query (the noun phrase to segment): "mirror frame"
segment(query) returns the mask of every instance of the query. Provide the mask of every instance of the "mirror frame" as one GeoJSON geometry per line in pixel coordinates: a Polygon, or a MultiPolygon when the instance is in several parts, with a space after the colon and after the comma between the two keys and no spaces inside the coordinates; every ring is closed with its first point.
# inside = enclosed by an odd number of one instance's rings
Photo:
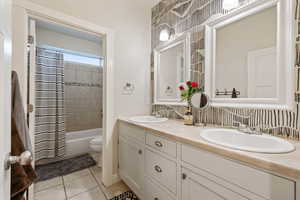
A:
{"type": "Polygon", "coordinates": [[[236,107],[259,108],[273,108],[277,109],[279,108],[292,110],[293,104],[293,82],[294,84],[293,67],[294,54],[293,47],[293,37],[294,33],[293,26],[293,13],[292,2],[289,0],[260,0],[241,7],[223,16],[209,22],[205,28],[205,36],[206,34],[205,43],[206,48],[205,55],[205,91],[211,98],[211,105],[217,107],[236,107]],[[277,59],[277,90],[275,98],[239,98],[235,99],[223,98],[215,98],[215,76],[216,66],[215,62],[216,56],[216,33],[217,29],[249,16],[257,13],[272,7],[277,7],[277,43],[276,48],[278,56],[277,59]]]}
{"type": "Polygon", "coordinates": [[[158,89],[160,62],[160,56],[161,52],[165,51],[181,43],[185,44],[184,45],[185,65],[185,81],[190,80],[191,75],[190,60],[190,33],[185,33],[175,39],[164,42],[164,43],[153,50],[154,52],[154,105],[181,105],[186,106],[187,102],[181,100],[180,98],[176,99],[172,99],[166,100],[167,99],[160,100],[158,97],[159,87],[158,89]]]}

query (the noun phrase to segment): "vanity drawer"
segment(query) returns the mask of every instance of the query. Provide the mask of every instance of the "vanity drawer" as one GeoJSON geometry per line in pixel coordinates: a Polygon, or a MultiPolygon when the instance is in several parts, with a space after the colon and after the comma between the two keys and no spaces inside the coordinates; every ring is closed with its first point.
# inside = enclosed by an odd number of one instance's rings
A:
{"type": "Polygon", "coordinates": [[[169,194],[162,189],[162,188],[157,185],[156,185],[151,181],[148,178],[145,182],[145,196],[144,194],[145,200],[173,200],[169,195],[169,194]]]}
{"type": "Polygon", "coordinates": [[[148,134],[146,134],[146,144],[152,147],[157,150],[167,154],[168,155],[173,157],[176,158],[177,153],[176,146],[176,142],[171,141],[158,136],[150,133],[148,134]]]}
{"type": "Polygon", "coordinates": [[[263,197],[267,199],[278,200],[295,200],[295,182],[287,179],[258,170],[253,168],[221,157],[212,153],[191,147],[190,146],[182,145],[182,161],[190,164],[198,168],[208,172],[222,179],[227,181],[229,183],[237,185],[247,190],[263,197]]]}
{"type": "Polygon", "coordinates": [[[176,183],[177,177],[177,167],[176,163],[157,154],[147,149],[146,148],[145,157],[145,171],[148,176],[154,179],[164,186],[169,190],[175,194],[176,194],[176,190],[177,182],[176,183]]]}
{"type": "Polygon", "coordinates": [[[146,130],[132,125],[128,124],[124,122],[120,122],[119,125],[119,132],[120,136],[127,138],[130,137],[143,143],[145,143],[145,134],[146,130]]]}

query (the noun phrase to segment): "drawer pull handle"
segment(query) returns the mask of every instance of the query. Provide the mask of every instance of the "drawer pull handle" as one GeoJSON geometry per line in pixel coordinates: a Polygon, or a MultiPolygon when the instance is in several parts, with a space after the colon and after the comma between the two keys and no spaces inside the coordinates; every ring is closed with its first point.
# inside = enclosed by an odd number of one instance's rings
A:
{"type": "Polygon", "coordinates": [[[184,181],[187,177],[188,176],[184,173],[182,173],[182,178],[184,181]]]}
{"type": "Polygon", "coordinates": [[[155,141],[155,144],[156,146],[161,148],[162,146],[163,148],[163,144],[159,141],[155,141]]]}
{"type": "Polygon", "coordinates": [[[162,171],[162,169],[157,165],[156,164],[154,168],[156,172],[157,171],[159,173],[163,172],[162,171]]]}
{"type": "Polygon", "coordinates": [[[139,150],[138,153],[141,154],[142,154],[142,150],[139,150]]]}
{"type": "Polygon", "coordinates": [[[159,198],[155,197],[154,200],[159,200],[159,198]]]}

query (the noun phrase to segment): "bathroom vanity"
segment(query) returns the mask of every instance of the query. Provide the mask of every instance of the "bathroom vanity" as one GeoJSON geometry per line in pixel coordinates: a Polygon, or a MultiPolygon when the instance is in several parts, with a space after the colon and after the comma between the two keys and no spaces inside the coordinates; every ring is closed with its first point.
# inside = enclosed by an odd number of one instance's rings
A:
{"type": "MultiPolygon", "coordinates": [[[[246,3],[242,6],[224,15],[212,16],[199,26],[199,32],[188,31],[174,36],[169,41],[155,45],[153,50],[154,60],[153,70],[154,76],[153,111],[163,110],[165,105],[181,107],[187,104],[182,102],[178,87],[187,81],[197,81],[210,98],[210,108],[203,110],[195,109],[194,116],[198,122],[217,124],[223,127],[239,123],[256,130],[263,130],[270,134],[298,139],[298,108],[294,113],[293,86],[293,39],[294,35],[293,14],[293,4],[291,0],[257,0],[246,3]],[[199,40],[195,43],[195,38],[199,40]]],[[[293,142],[297,150],[288,153],[276,154],[258,153],[233,149],[207,142],[201,136],[206,130],[217,127],[206,127],[184,126],[182,121],[171,120],[152,123],[135,122],[127,118],[120,118],[118,123],[119,133],[119,175],[141,200],[275,200],[300,200],[300,142],[293,142]]],[[[263,140],[258,139],[245,142],[254,146],[263,140]]],[[[226,142],[231,133],[227,133],[219,142],[226,142]]],[[[214,7],[208,7],[210,12],[214,13],[214,7]]],[[[204,14],[207,7],[203,5],[204,14]]]]}
{"type": "Polygon", "coordinates": [[[183,125],[182,121],[170,120],[160,123],[138,123],[130,121],[128,118],[121,118],[118,123],[119,127],[119,174],[121,178],[138,196],[142,200],[217,200],[221,199],[240,200],[246,199],[257,200],[299,200],[300,198],[298,181],[300,177],[300,144],[295,142],[296,150],[290,153],[282,154],[266,154],[241,151],[227,148],[209,143],[202,139],[200,135],[203,130],[208,128],[195,127],[183,125]]]}

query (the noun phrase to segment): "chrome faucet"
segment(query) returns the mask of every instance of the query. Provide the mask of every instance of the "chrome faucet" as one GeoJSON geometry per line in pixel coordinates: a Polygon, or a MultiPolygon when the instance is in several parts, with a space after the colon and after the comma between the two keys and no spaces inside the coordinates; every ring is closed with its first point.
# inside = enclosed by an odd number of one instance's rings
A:
{"type": "Polygon", "coordinates": [[[156,117],[157,118],[162,118],[164,116],[163,113],[164,112],[170,112],[166,109],[162,110],[161,110],[153,112],[152,115],[156,117]]]}
{"type": "Polygon", "coordinates": [[[249,117],[248,119],[248,123],[246,124],[247,123],[242,123],[237,121],[233,121],[233,126],[237,128],[240,131],[246,134],[253,134],[260,135],[262,134],[259,129],[258,127],[254,128],[249,127],[249,117]]]}

